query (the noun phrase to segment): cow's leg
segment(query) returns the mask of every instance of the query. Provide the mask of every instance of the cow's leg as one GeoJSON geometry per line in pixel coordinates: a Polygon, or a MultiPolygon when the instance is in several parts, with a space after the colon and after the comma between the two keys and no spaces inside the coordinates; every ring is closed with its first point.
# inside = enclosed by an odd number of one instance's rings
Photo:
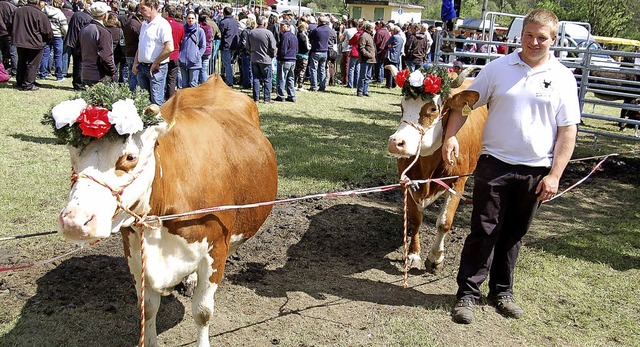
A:
{"type": "MultiPolygon", "coordinates": [[[[434,273],[442,269],[444,258],[444,242],[446,234],[450,231],[453,221],[455,213],[459,204],[460,199],[454,195],[447,192],[444,195],[444,202],[436,223],[436,236],[425,263],[426,270],[429,272],[434,273]]],[[[453,189],[461,193],[464,191],[464,184],[466,180],[457,180],[453,185],[453,189]]]]}
{"type": "MultiPolygon", "coordinates": [[[[138,308],[140,308],[141,296],[141,276],[142,264],[140,250],[140,237],[129,228],[125,228],[121,230],[123,236],[123,240],[125,255],[128,265],[134,281],[136,291],[136,295],[138,299],[138,308]]],[[[144,295],[145,313],[145,346],[152,347],[157,346],[157,340],[156,319],[158,310],[160,305],[161,297],[160,293],[151,289],[148,285],[148,278],[144,277],[146,282],[144,295]]]]}
{"type": "Polygon", "coordinates": [[[421,249],[419,232],[423,217],[423,211],[421,206],[416,203],[413,198],[409,194],[407,205],[408,205],[407,216],[409,224],[410,242],[407,255],[410,268],[417,268],[422,261],[420,255],[421,249]]]}
{"type": "MultiPolygon", "coordinates": [[[[161,298],[161,294],[147,287],[145,290],[145,296],[144,300],[145,306],[145,346],[153,347],[158,346],[157,341],[156,318],[160,306],[161,298]]],[[[138,289],[138,299],[140,302],[140,292],[138,289]]]]}
{"type": "MultiPolygon", "coordinates": [[[[196,324],[197,334],[197,347],[209,347],[209,325],[213,315],[214,309],[214,295],[219,284],[211,281],[216,281],[220,276],[216,275],[219,269],[221,274],[225,267],[219,268],[213,265],[209,257],[198,266],[197,273],[197,284],[194,291],[192,299],[192,314],[196,324]]],[[[220,261],[224,262],[224,258],[220,261]]]]}

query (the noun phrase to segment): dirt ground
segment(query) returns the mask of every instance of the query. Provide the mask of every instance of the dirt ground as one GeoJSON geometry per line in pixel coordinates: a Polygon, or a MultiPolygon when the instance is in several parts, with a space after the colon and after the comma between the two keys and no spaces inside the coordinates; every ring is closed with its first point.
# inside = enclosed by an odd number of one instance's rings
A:
{"type": "MultiPolygon", "coordinates": [[[[468,345],[470,340],[477,346],[502,344],[512,346],[525,344],[516,336],[509,336],[500,329],[492,329],[490,340],[485,326],[510,324],[487,306],[479,313],[482,325],[462,327],[452,323],[448,311],[454,300],[455,277],[460,249],[468,229],[471,206],[461,204],[452,233],[446,240],[445,268],[437,275],[414,269],[410,274],[408,290],[402,287],[402,200],[400,189],[385,193],[343,198],[320,199],[276,207],[258,235],[246,243],[228,260],[225,278],[216,295],[216,310],[210,332],[212,344],[226,346],[377,346],[404,345],[403,340],[415,327],[398,325],[395,317],[415,318],[417,326],[430,325],[436,339],[423,345],[468,345]]],[[[0,320],[15,321],[15,327],[0,337],[0,346],[133,346],[137,343],[139,322],[133,285],[124,259],[119,234],[96,246],[55,263],[0,275],[0,320]]],[[[165,346],[192,346],[195,341],[195,329],[191,318],[190,299],[176,290],[172,295],[163,298],[158,320],[159,343],[165,346]]],[[[627,162],[615,158],[606,162],[606,174],[634,183],[640,164],[638,160],[627,162]]],[[[426,214],[422,237],[423,255],[434,236],[434,218],[440,202],[426,214]]],[[[572,182],[585,176],[594,164],[571,165],[565,179],[572,182]]],[[[25,261],[9,248],[0,244],[0,264],[5,265],[25,261]]]]}

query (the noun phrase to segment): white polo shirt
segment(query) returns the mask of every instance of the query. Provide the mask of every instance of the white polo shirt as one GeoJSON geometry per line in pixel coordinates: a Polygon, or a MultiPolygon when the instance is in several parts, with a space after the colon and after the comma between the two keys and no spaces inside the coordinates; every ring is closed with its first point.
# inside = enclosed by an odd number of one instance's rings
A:
{"type": "Polygon", "coordinates": [[[509,164],[521,164],[529,166],[550,167],[553,156],[553,152],[558,126],[566,126],[578,124],[581,118],[576,81],[571,71],[551,55],[545,64],[534,69],[521,60],[518,51],[498,59],[485,66],[468,89],[479,92],[480,98],[474,107],[488,104],[489,114],[483,133],[483,148],[480,153],[491,155],[509,164]]]}
{"type": "MultiPolygon", "coordinates": [[[[151,22],[143,21],[140,31],[138,50],[138,62],[150,64],[160,55],[164,46],[164,43],[170,41],[173,47],[173,41],[171,25],[159,13],[151,22]]],[[[168,57],[160,63],[166,63],[170,60],[168,57]]]]}

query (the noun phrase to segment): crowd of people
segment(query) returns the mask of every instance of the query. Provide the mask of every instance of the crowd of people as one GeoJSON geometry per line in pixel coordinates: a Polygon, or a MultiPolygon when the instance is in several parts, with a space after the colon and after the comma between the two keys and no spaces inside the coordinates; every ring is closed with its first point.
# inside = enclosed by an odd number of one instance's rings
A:
{"type": "Polygon", "coordinates": [[[161,5],[158,0],[131,0],[107,2],[84,0],[0,0],[0,53],[8,73],[16,78],[15,88],[22,91],[38,90],[38,79],[54,78],[58,82],[72,77],[72,88],[79,90],[102,81],[126,82],[132,90],[138,87],[149,90],[151,102],[161,105],[180,88],[194,87],[206,81],[210,74],[218,71],[227,85],[253,90],[253,100],[269,102],[282,101],[296,102],[296,91],[323,92],[328,85],[340,84],[353,89],[356,96],[368,96],[371,82],[384,84],[387,88],[395,88],[395,81],[383,67],[390,64],[415,70],[433,60],[433,38],[436,29],[420,23],[401,25],[392,21],[369,21],[365,19],[305,14],[299,17],[289,10],[279,14],[269,10],[237,9],[216,5],[206,8],[193,2],[161,5]]]}

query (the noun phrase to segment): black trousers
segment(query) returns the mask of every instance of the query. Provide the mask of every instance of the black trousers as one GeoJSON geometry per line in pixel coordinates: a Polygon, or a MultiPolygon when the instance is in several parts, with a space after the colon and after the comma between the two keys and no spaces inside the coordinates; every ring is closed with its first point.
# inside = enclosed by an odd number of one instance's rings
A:
{"type": "Polygon", "coordinates": [[[84,89],[84,85],[82,79],[82,65],[81,63],[82,57],[81,53],[75,53],[71,53],[73,58],[72,81],[72,85],[75,90],[80,90],[84,89]]]}
{"type": "Polygon", "coordinates": [[[165,101],[175,94],[177,86],[177,81],[179,69],[179,60],[169,60],[168,64],[168,68],[166,80],[166,84],[165,101]]]}
{"type": "Polygon", "coordinates": [[[541,179],[548,174],[550,168],[508,164],[484,153],[479,159],[474,175],[473,206],[471,222],[471,231],[464,243],[457,280],[458,288],[457,299],[468,298],[477,301],[480,297],[480,285],[489,277],[489,293],[493,295],[513,294],[513,273],[523,237],[526,233],[540,204],[535,193],[536,188],[541,179]]]}
{"type": "Polygon", "coordinates": [[[43,54],[43,49],[39,49],[17,48],[18,58],[18,68],[16,72],[16,87],[20,89],[32,89],[36,80],[38,70],[43,54]]]}

